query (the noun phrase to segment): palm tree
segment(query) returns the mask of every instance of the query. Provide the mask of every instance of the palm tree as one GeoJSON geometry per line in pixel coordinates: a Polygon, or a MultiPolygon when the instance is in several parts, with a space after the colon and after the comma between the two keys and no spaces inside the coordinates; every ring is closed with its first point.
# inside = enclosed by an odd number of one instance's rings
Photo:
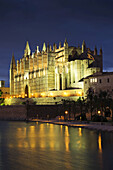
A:
{"type": "Polygon", "coordinates": [[[83,96],[81,99],[80,97],[77,101],[77,104],[79,108],[80,113],[83,119],[85,120],[86,118],[86,101],[83,96]]]}
{"type": "Polygon", "coordinates": [[[94,109],[94,92],[92,88],[89,88],[87,92],[87,98],[86,99],[88,108],[90,109],[91,117],[91,121],[92,119],[92,113],[94,109]]]}
{"type": "Polygon", "coordinates": [[[3,93],[1,89],[0,90],[0,97],[1,97],[3,93]]]}
{"type": "Polygon", "coordinates": [[[102,91],[102,89],[99,93],[98,97],[99,97],[100,108],[102,112],[102,116],[103,114],[104,113],[105,113],[107,107],[110,107],[110,103],[111,99],[110,95],[108,91],[102,91]]]}

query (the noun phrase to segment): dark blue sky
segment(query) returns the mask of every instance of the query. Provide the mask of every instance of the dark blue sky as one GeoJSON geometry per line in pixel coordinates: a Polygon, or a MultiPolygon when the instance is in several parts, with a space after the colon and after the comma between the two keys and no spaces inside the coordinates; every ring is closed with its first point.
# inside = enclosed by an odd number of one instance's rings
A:
{"type": "Polygon", "coordinates": [[[22,57],[25,46],[26,41],[29,40],[30,45],[33,52],[38,44],[41,50],[42,44],[44,41],[52,45],[54,42],[58,44],[60,40],[63,43],[66,36],[69,45],[73,45],[77,46],[79,44],[81,45],[83,40],[85,40],[87,47],[93,49],[96,44],[98,52],[101,46],[103,50],[104,66],[104,70],[113,70],[113,59],[112,61],[113,55],[113,0],[52,0],[0,0],[0,60],[1,58],[0,67],[0,78],[5,80],[7,85],[8,80],[9,66],[11,59],[13,51],[14,53],[15,59],[19,59],[22,57]]]}

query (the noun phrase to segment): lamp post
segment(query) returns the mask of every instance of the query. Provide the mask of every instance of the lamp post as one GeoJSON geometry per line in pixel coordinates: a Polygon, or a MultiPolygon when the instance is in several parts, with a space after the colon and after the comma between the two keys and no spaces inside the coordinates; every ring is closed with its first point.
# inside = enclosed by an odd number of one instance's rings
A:
{"type": "MultiPolygon", "coordinates": [[[[67,109],[65,112],[65,115],[69,114],[68,113],[67,109]]],[[[65,119],[66,121],[66,118],[65,119]]]]}

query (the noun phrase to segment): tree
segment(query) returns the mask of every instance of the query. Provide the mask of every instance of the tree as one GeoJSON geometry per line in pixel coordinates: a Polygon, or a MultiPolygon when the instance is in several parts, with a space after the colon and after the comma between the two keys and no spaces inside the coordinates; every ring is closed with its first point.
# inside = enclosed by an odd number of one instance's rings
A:
{"type": "Polygon", "coordinates": [[[87,104],[91,114],[91,121],[92,119],[92,115],[93,111],[96,111],[94,110],[99,111],[99,110],[101,111],[101,115],[103,115],[103,112],[104,114],[109,107],[110,109],[110,103],[111,99],[109,91],[102,91],[102,90],[98,93],[94,93],[94,90],[91,88],[89,88],[87,92],[87,97],[86,101],[87,99],[87,104]]]}
{"type": "Polygon", "coordinates": [[[85,101],[84,97],[80,98],[79,98],[76,103],[77,103],[77,105],[79,108],[80,113],[82,118],[82,120],[86,120],[86,99],[85,101]]]}
{"type": "Polygon", "coordinates": [[[2,98],[1,97],[3,93],[1,89],[0,90],[0,104],[3,105],[4,99],[2,98]]]}
{"type": "Polygon", "coordinates": [[[66,116],[67,113],[70,121],[71,116],[71,112],[73,112],[74,116],[75,119],[76,109],[76,102],[73,100],[67,100],[63,99],[62,101],[63,103],[63,107],[64,118],[65,120],[66,116]],[[66,111],[67,111],[67,112],[66,113],[66,111]]]}
{"type": "Polygon", "coordinates": [[[102,91],[102,89],[99,93],[98,98],[99,96],[99,102],[100,108],[102,115],[106,112],[106,108],[109,107],[110,107],[111,95],[110,97],[109,91],[102,91]]]}
{"type": "Polygon", "coordinates": [[[92,88],[89,88],[87,92],[87,98],[86,99],[88,108],[90,109],[91,117],[91,121],[92,119],[92,114],[94,107],[93,103],[94,104],[93,100],[94,102],[94,92],[92,88]]]}
{"type": "Polygon", "coordinates": [[[1,89],[0,90],[0,97],[1,97],[3,93],[1,89]]]}

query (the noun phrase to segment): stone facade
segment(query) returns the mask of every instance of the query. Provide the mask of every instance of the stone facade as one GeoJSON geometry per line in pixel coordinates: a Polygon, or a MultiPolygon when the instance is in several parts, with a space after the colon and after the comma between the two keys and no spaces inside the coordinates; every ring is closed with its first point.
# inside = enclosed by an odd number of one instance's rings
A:
{"type": "Polygon", "coordinates": [[[9,98],[10,96],[10,88],[9,87],[5,87],[5,82],[6,81],[2,80],[0,82],[0,89],[2,92],[1,98],[9,98]]]}
{"type": "Polygon", "coordinates": [[[38,45],[37,48],[34,53],[31,54],[31,50],[29,46],[28,42],[27,42],[23,57],[19,60],[17,60],[17,64],[15,63],[15,59],[13,54],[10,66],[10,94],[11,96],[22,97],[45,97],[43,96],[49,97],[50,93],[52,94],[51,97],[55,97],[62,94],[61,91],[65,91],[64,92],[65,95],[68,90],[68,96],[76,95],[75,90],[80,90],[80,95],[76,96],[82,96],[83,82],[80,82],[81,79],[93,74],[97,72],[102,72],[102,65],[103,67],[102,58],[102,49],[100,49],[100,53],[98,54],[97,55],[97,50],[95,46],[94,52],[88,48],[87,49],[84,40],[81,47],[68,46],[67,40],[65,40],[64,44],[62,47],[60,42],[58,49],[56,44],[53,45],[53,50],[50,45],[43,44],[43,48],[40,52],[38,45]],[[70,95],[69,90],[71,90],[71,94],[70,95]]]}
{"type": "Polygon", "coordinates": [[[112,98],[113,96],[113,72],[104,72],[100,73],[96,73],[92,75],[85,78],[84,77],[83,83],[84,81],[84,97],[86,97],[88,89],[91,88],[93,89],[94,93],[99,93],[101,91],[108,91],[112,98]]]}

